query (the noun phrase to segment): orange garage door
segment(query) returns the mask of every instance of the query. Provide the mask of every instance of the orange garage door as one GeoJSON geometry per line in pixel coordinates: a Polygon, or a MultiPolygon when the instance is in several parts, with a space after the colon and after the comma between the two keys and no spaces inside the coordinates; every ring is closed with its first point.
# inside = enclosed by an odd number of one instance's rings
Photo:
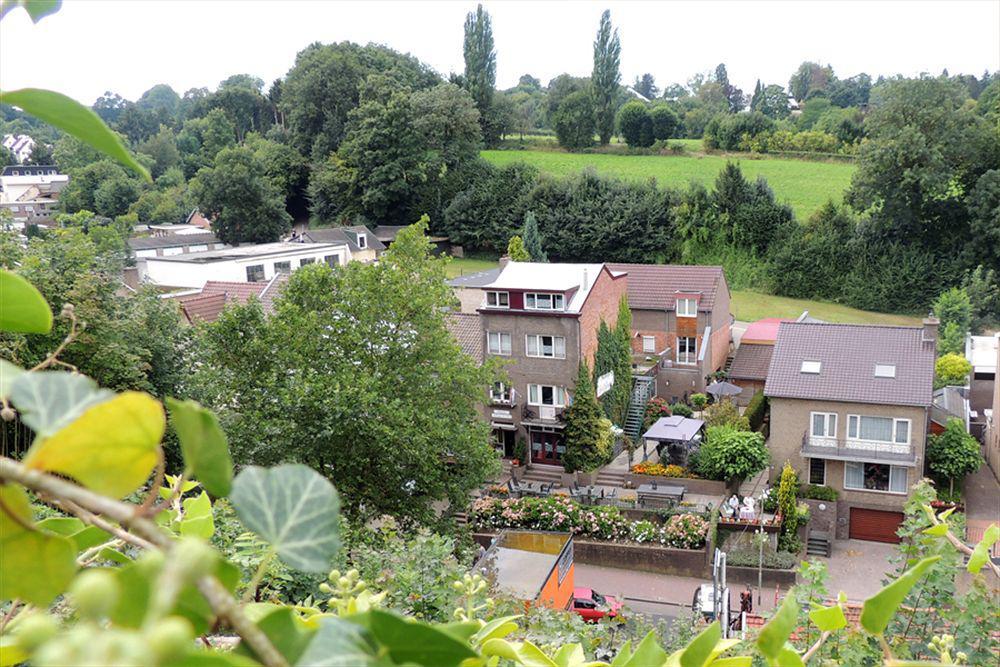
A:
{"type": "Polygon", "coordinates": [[[850,517],[849,536],[853,539],[857,539],[893,543],[899,543],[901,539],[895,534],[904,517],[903,513],[859,508],[850,508],[850,517]]]}

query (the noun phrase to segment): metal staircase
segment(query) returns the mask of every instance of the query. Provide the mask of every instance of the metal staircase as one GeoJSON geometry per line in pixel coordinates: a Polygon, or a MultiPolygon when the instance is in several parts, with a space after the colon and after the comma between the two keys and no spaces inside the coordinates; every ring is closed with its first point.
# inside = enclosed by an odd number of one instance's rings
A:
{"type": "Polygon", "coordinates": [[[634,376],[629,406],[625,421],[624,430],[632,441],[636,442],[641,434],[646,405],[654,392],[655,378],[647,376],[634,376]]]}

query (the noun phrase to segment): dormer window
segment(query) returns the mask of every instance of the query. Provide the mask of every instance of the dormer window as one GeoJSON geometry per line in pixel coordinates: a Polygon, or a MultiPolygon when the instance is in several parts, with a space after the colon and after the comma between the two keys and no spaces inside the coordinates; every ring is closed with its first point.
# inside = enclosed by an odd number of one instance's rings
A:
{"type": "Polygon", "coordinates": [[[819,374],[821,369],[821,361],[814,361],[804,360],[801,364],[801,373],[806,374],[819,374]]]}
{"type": "Polygon", "coordinates": [[[889,364],[875,364],[874,375],[877,378],[896,378],[896,366],[889,364]]]}
{"type": "Polygon", "coordinates": [[[679,317],[697,317],[697,299],[688,297],[690,298],[678,298],[676,301],[676,315],[679,317]]]}
{"type": "Polygon", "coordinates": [[[486,291],[486,305],[490,308],[509,308],[509,292],[490,291],[486,291]]]}
{"type": "Polygon", "coordinates": [[[367,249],[367,237],[365,233],[359,233],[357,236],[357,246],[361,249],[367,249]]]}
{"type": "Polygon", "coordinates": [[[564,296],[560,294],[525,293],[525,309],[534,310],[556,310],[560,311],[564,310],[564,296]]]}

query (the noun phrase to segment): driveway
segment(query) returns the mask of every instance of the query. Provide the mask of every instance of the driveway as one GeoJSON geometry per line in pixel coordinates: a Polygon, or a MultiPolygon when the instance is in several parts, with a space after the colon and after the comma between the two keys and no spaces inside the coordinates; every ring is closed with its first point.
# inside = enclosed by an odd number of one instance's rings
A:
{"type": "Polygon", "coordinates": [[[831,597],[835,597],[842,589],[850,601],[861,602],[882,588],[882,580],[896,569],[889,560],[897,554],[897,545],[877,542],[858,540],[833,540],[832,545],[832,555],[826,562],[829,574],[828,585],[831,597]]]}
{"type": "MultiPolygon", "coordinates": [[[[976,543],[981,540],[984,532],[991,524],[1000,522],[1000,485],[988,465],[984,463],[977,472],[966,477],[963,486],[966,504],[967,530],[967,542],[976,543]]],[[[1000,543],[993,548],[993,556],[1000,556],[1000,543]]]]}

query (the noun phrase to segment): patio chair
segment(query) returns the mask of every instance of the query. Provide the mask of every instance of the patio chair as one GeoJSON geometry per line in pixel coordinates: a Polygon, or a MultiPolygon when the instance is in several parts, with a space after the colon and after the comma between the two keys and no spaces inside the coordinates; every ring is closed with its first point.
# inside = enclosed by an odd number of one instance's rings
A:
{"type": "Polygon", "coordinates": [[[512,478],[508,482],[508,489],[511,497],[520,497],[522,493],[522,489],[519,483],[512,478]]]}

